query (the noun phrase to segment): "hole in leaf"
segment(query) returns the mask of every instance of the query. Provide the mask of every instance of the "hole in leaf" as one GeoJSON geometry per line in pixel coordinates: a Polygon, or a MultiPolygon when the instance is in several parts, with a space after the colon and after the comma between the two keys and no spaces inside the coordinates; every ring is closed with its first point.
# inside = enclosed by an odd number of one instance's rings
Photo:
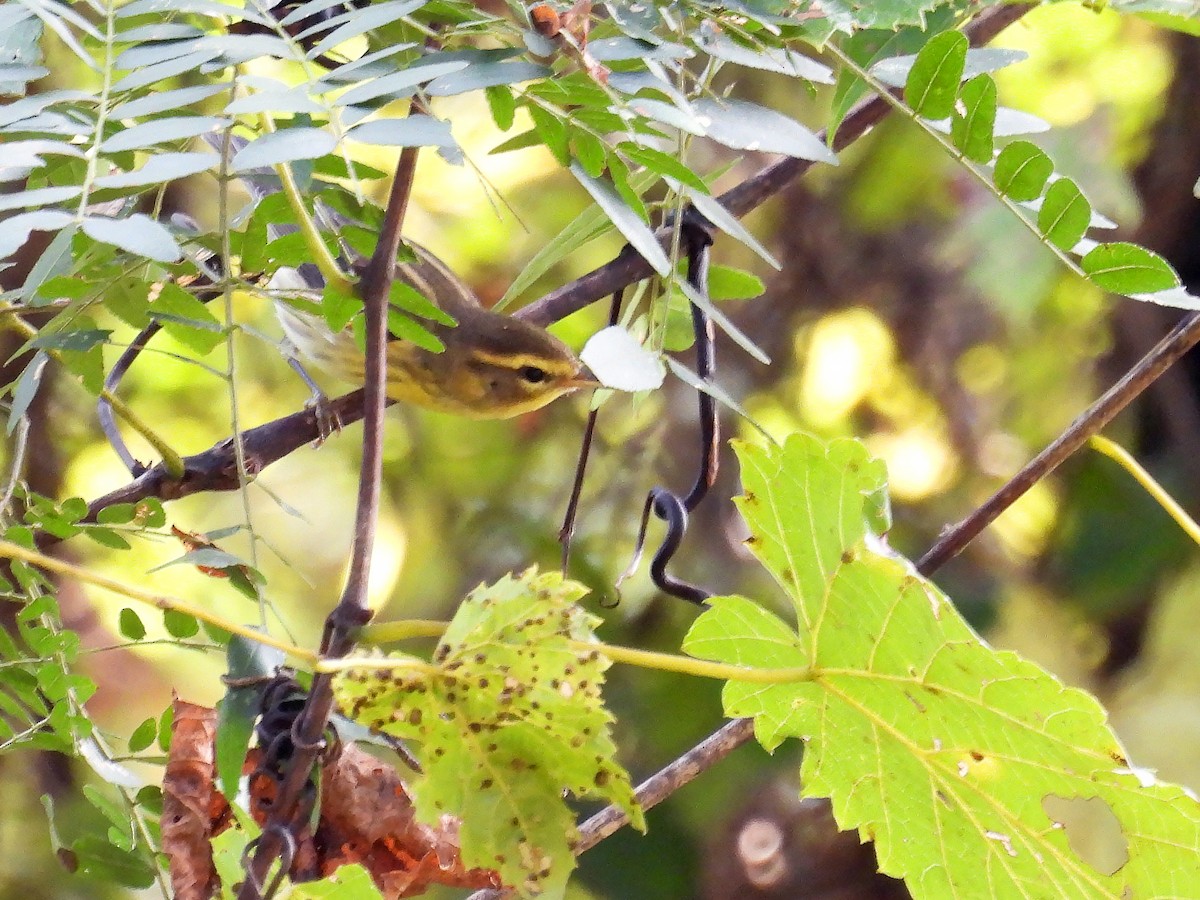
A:
{"type": "Polygon", "coordinates": [[[1121,869],[1129,860],[1128,842],[1122,830],[1119,820],[1107,802],[1100,797],[1080,798],[1066,798],[1051,794],[1043,797],[1042,806],[1047,816],[1057,825],[1065,829],[1070,847],[1081,859],[1101,874],[1111,876],[1121,869]]]}

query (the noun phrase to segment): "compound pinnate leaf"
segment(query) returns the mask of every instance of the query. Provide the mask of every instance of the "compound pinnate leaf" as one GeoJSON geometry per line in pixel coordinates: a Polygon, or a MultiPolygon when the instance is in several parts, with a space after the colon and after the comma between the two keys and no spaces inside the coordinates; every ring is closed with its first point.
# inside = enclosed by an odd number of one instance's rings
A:
{"type": "Polygon", "coordinates": [[[339,678],[336,689],[339,703],[351,718],[412,742],[426,773],[411,787],[420,820],[433,823],[446,813],[459,817],[462,859],[467,866],[494,869],[523,896],[561,897],[574,864],[575,816],[563,799],[563,791],[619,804],[639,829],[645,826],[627,774],[615,761],[616,749],[608,730],[613,719],[601,703],[600,690],[609,661],[590,645],[596,619],[575,604],[586,589],[553,573],[529,572],[476,589],[459,608],[433,656],[434,673],[398,663],[396,670],[353,671],[339,678]]]}
{"type": "Polygon", "coordinates": [[[869,524],[880,484],[880,468],[858,443],[794,436],[781,448],[737,447],[747,494],[739,503],[751,530],[750,545],[796,606],[798,629],[742,598],[716,598],[692,628],[685,647],[702,657],[759,668],[795,668],[796,679],[776,685],[728,683],[723,694],[727,714],[754,716],[757,733],[769,749],[790,736],[807,742],[801,774],[806,796],[829,796],[839,825],[875,841],[881,871],[906,880],[914,897],[1200,896],[1200,805],[1186,792],[1131,769],[1098,701],[1012,653],[993,651],[976,636],[943,593],[890,550],[869,524]],[[1056,820],[1063,802],[1081,802],[1094,797],[1119,824],[1123,847],[1114,866],[1072,843],[1072,824],[1056,820]]]}

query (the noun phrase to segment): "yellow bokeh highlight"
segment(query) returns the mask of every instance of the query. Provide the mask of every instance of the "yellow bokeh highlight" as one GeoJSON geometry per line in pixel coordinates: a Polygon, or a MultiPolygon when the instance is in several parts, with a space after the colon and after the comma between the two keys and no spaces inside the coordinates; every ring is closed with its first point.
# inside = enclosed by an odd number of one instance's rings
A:
{"type": "Polygon", "coordinates": [[[1009,373],[1008,359],[1003,349],[993,344],[980,344],[971,348],[961,355],[955,365],[955,375],[964,388],[976,395],[985,395],[1000,389],[1004,385],[1009,373]]]}
{"type": "Polygon", "coordinates": [[[887,466],[890,492],[894,499],[906,502],[920,501],[944,490],[952,481],[957,469],[956,456],[942,435],[928,427],[915,426],[896,432],[873,434],[864,441],[873,455],[884,460],[887,466]]]}
{"type": "Polygon", "coordinates": [[[889,379],[895,364],[895,344],[889,328],[875,313],[863,308],[853,308],[825,316],[814,325],[809,334],[800,389],[800,402],[806,421],[818,428],[828,428],[847,416],[864,399],[875,384],[889,379]]]}
{"type": "MultiPolygon", "coordinates": [[[[994,46],[1025,50],[1029,55],[1028,60],[995,73],[1002,103],[1035,113],[1057,127],[1077,124],[1092,116],[1102,105],[1116,110],[1119,120],[1139,120],[1142,127],[1156,112],[1171,76],[1170,55],[1157,30],[1148,23],[1107,10],[1073,4],[1055,4],[1034,9],[1017,26],[1004,31],[994,46]]],[[[1130,123],[1122,122],[1120,132],[1128,133],[1130,123]]]]}
{"type": "Polygon", "coordinates": [[[1059,503],[1054,491],[1044,480],[1034,485],[1010,507],[995,520],[991,527],[992,532],[999,540],[1006,551],[1013,556],[1027,559],[1039,555],[1047,546],[1058,517],[1059,503]]]}

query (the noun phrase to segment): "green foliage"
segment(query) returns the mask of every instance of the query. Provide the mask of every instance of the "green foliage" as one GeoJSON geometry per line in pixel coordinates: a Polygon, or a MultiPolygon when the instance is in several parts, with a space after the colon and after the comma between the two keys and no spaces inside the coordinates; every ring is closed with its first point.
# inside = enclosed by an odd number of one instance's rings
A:
{"type": "Polygon", "coordinates": [[[945,596],[886,546],[878,499],[885,486],[884,470],[857,441],[825,443],[797,434],[781,448],[737,447],[746,494],[738,502],[751,530],[749,545],[793,604],[796,627],[743,597],[717,598],[690,630],[684,648],[699,657],[752,667],[807,667],[811,673],[804,683],[767,686],[730,682],[723,695],[727,715],[754,717],[756,737],[769,750],[791,737],[807,743],[801,775],[805,795],[830,797],[839,824],[875,841],[881,870],[905,879],[916,897],[1005,896],[1040,892],[1049,883],[1075,896],[1194,895],[1200,863],[1200,806],[1186,791],[1132,770],[1097,701],[1011,653],[993,651],[980,640],[945,596]],[[1098,797],[1121,825],[1125,857],[1110,869],[1073,843],[1071,831],[1056,824],[1056,802],[1098,797]]]}
{"type": "MultiPolygon", "coordinates": [[[[194,361],[221,348],[243,327],[204,305],[214,289],[262,288],[281,269],[309,261],[301,235],[286,232],[321,206],[354,221],[322,238],[333,255],[366,257],[378,234],[379,209],[363,200],[387,174],[355,159],[356,145],[433,147],[447,162],[462,165],[465,128],[434,115],[394,116],[394,103],[480,92],[503,138],[493,153],[544,148],[546,165],[576,179],[579,198],[594,204],[544,243],[504,299],[526,291],[567,257],[603,235],[617,235],[652,262],[663,282],[678,276],[652,228],[692,203],[725,234],[772,262],[768,251],[712,195],[718,181],[771,152],[836,165],[831,143],[797,120],[796,107],[772,108],[768,82],[737,83],[748,71],[768,73],[794,99],[835,81],[829,133],[867,89],[901,89],[908,117],[941,143],[956,168],[988,184],[999,204],[1021,220],[1054,256],[1102,290],[1193,308],[1196,303],[1161,256],[1126,242],[1097,244],[1088,232],[1109,225],[1085,196],[1103,197],[1090,171],[1069,177],[1033,142],[1014,138],[1014,112],[1001,107],[992,72],[1020,58],[1019,53],[969,48],[959,28],[982,7],[926,0],[612,4],[594,21],[585,48],[531,32],[514,5],[512,16],[493,16],[464,0],[381,2],[309,27],[307,49],[283,28],[303,17],[292,9],[282,24],[253,8],[230,10],[207,0],[137,0],[116,8],[105,29],[67,4],[0,3],[0,87],[17,98],[0,106],[5,192],[0,196],[0,261],[40,231],[53,238],[25,282],[5,293],[4,302],[55,316],[29,337],[30,362],[11,385],[8,432],[16,434],[49,371],[59,365],[95,396],[129,327],[159,323],[177,346],[169,354],[194,361]],[[220,234],[165,220],[166,192],[186,177],[212,192],[218,171],[270,180],[264,167],[287,163],[310,207],[295,209],[284,195],[266,196],[249,215],[224,209],[220,234]],[[236,126],[256,135],[225,162],[196,140],[236,126]],[[20,97],[32,80],[55,76],[78,61],[70,82],[20,97]],[[341,66],[314,62],[320,54],[362,48],[341,66]],[[269,34],[229,34],[230,17],[263,27],[269,34]],[[55,75],[39,64],[43,43],[56,49],[55,75]],[[810,54],[840,62],[833,72],[810,54]]],[[[1195,885],[1196,817],[1191,802],[1172,787],[1139,784],[1094,702],[1013,656],[985,648],[937,589],[889,552],[879,536],[889,529],[883,470],[853,442],[824,446],[796,437],[784,452],[743,450],[755,549],[792,598],[799,628],[738,597],[719,598],[689,634],[688,649],[751,667],[808,667],[803,684],[728,685],[729,713],[753,715],[763,744],[772,748],[791,736],[806,739],[805,790],[833,797],[840,823],[877,839],[886,870],[907,876],[916,893],[988,895],[1058,889],[1075,895],[1185,894],[1195,885]],[[1051,800],[1096,797],[1120,823],[1128,862],[1122,868],[1098,872],[1051,800]]],[[[461,608],[429,670],[397,656],[396,667],[379,678],[342,679],[342,697],[361,717],[418,743],[427,774],[415,787],[420,815],[460,816],[468,862],[498,868],[526,892],[561,893],[573,865],[574,813],[562,791],[623,806],[641,824],[628,775],[613,762],[612,717],[600,701],[606,663],[592,643],[593,620],[574,605],[581,590],[548,574],[509,578],[479,590],[461,608]]],[[[83,706],[95,686],[78,672],[79,636],[64,627],[48,580],[28,566],[14,565],[7,599],[18,606],[11,632],[0,632],[0,750],[47,749],[85,759],[105,785],[83,792],[94,822],[56,848],[74,867],[120,884],[147,886],[160,877],[154,855],[160,798],[151,788],[134,792],[83,706]]],[[[34,537],[87,538],[85,548],[123,554],[167,522],[162,503],[116,504],[89,521],[80,497],[59,502],[11,485],[20,513],[4,521],[8,539],[32,547],[34,537]]],[[[253,723],[250,690],[232,688],[221,703],[216,765],[223,790],[232,797],[253,723]]],[[[421,320],[445,321],[424,296],[395,285],[388,324],[397,335],[438,350],[421,320]]],[[[240,556],[214,547],[193,550],[165,564],[225,568],[229,585],[256,600],[262,579],[240,556]]],[[[324,315],[332,327],[361,327],[361,302],[336,286],[289,302],[324,315]]],[[[744,299],[763,293],[758,275],[718,265],[711,272],[711,300],[744,299]]],[[[1196,30],[1176,0],[1129,0],[1111,5],[1184,31],[1196,30]]],[[[125,741],[131,754],[166,752],[170,717],[144,718],[125,741]]],[[[375,896],[361,869],[295,891],[294,896],[375,896]]],[[[665,347],[685,346],[666,333],[688,316],[683,286],[648,317],[665,347]]],[[[201,644],[197,619],[168,610],[163,630],[192,649],[201,644]]],[[[437,516],[404,531],[442,550],[458,538],[437,516]]],[[[235,832],[216,842],[227,886],[240,878],[235,832]]],[[[130,641],[148,638],[145,613],[124,609],[116,627],[130,641]]],[[[766,356],[704,297],[716,322],[757,360],[766,356]]],[[[735,401],[673,362],[673,371],[736,408],[735,401]]],[[[424,448],[438,466],[452,465],[457,454],[424,448]]],[[[441,425],[415,432],[431,445],[441,425]]],[[[390,459],[417,455],[408,443],[390,459]]]]}
{"type": "MultiPolygon", "coordinates": [[[[952,30],[931,37],[917,54],[875,61],[869,72],[861,68],[853,55],[841,56],[849,69],[882,92],[903,83],[905,110],[911,118],[950,149],[960,152],[963,165],[993,188],[998,197],[1013,201],[1009,207],[1023,224],[1030,229],[1077,272],[1105,290],[1117,290],[1137,299],[1186,308],[1197,308],[1200,300],[1179,287],[1179,278],[1166,262],[1150,251],[1130,244],[1099,245],[1084,237],[1091,228],[1113,227],[1113,223],[1096,213],[1075,180],[1055,173],[1052,159],[1033,143],[1022,140],[1013,141],[995,155],[995,139],[1023,128],[1021,117],[1005,116],[1005,131],[999,129],[1002,111],[997,105],[996,86],[986,71],[1013,63],[1018,57],[985,49],[970,49],[964,36],[952,30]],[[1110,246],[1088,264],[1075,264],[1066,254],[1083,256],[1110,246]],[[939,121],[950,117],[948,141],[939,121]],[[1036,211],[1036,216],[1029,216],[1023,208],[1036,211]],[[1108,265],[1111,259],[1117,267],[1115,271],[1108,265]]],[[[857,55],[865,55],[864,48],[855,48],[857,55]]]]}
{"type": "Polygon", "coordinates": [[[355,720],[414,743],[425,773],[413,786],[418,816],[431,824],[447,813],[458,816],[465,864],[495,869],[523,895],[561,896],[574,863],[575,815],[562,799],[563,791],[619,804],[639,829],[645,826],[626,772],[615,762],[616,750],[609,733],[612,718],[601,703],[600,691],[609,662],[593,645],[596,619],[575,605],[585,589],[554,574],[530,571],[475,590],[460,607],[433,655],[436,671],[399,667],[393,670],[350,672],[337,680],[338,704],[355,720]]]}

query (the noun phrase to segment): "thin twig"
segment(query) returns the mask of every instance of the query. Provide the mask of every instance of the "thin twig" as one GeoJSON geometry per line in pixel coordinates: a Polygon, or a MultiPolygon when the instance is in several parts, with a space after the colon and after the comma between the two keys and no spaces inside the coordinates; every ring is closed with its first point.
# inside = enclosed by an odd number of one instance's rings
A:
{"type": "Polygon", "coordinates": [[[917,563],[917,570],[927,577],[956,555],[986,527],[1034,485],[1043,479],[1103,428],[1134,399],[1142,393],[1173,364],[1200,341],[1200,312],[1188,315],[1129,371],[1071,424],[1063,433],[1028,463],[999,490],[961,522],[946,531],[917,563]]]}

